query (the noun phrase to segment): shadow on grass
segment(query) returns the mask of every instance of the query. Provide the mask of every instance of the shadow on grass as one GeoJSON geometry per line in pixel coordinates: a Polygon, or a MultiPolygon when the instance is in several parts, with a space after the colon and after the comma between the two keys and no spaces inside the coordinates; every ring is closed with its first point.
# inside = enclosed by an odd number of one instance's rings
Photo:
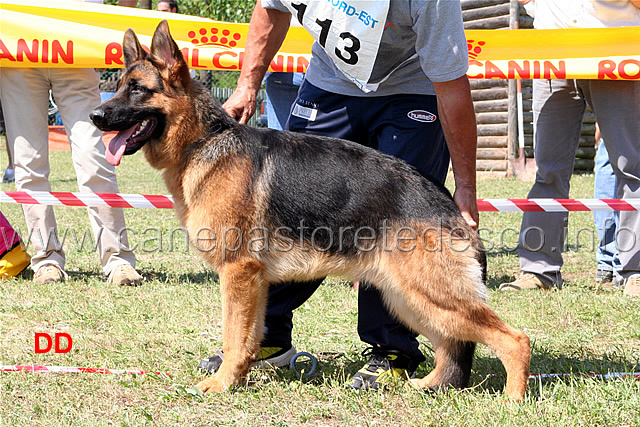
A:
{"type": "Polygon", "coordinates": [[[206,284],[219,283],[219,278],[218,274],[212,271],[208,271],[191,273],[179,273],[181,274],[152,271],[154,272],[142,271],[140,272],[146,280],[150,280],[164,282],[172,282],[196,284],[206,284]]]}
{"type": "MultiPolygon", "coordinates": [[[[215,272],[211,271],[184,273],[173,273],[153,271],[137,270],[143,277],[145,282],[158,281],[166,283],[171,282],[190,284],[211,284],[219,282],[219,277],[215,272]]],[[[80,281],[85,281],[91,279],[106,280],[106,276],[101,273],[94,270],[73,271],[65,270],[71,280],[80,281]]],[[[30,269],[26,269],[19,277],[26,280],[33,279],[33,273],[30,269]]]]}
{"type": "Polygon", "coordinates": [[[496,250],[494,249],[488,250],[487,249],[486,254],[488,258],[496,258],[500,257],[511,256],[518,253],[516,248],[502,248],[496,250]]]}
{"type": "Polygon", "coordinates": [[[487,279],[487,288],[493,290],[497,290],[502,283],[506,283],[514,281],[516,277],[512,275],[502,275],[500,276],[488,276],[487,279]]]}
{"type": "MultiPolygon", "coordinates": [[[[603,375],[610,373],[636,372],[640,367],[640,360],[633,360],[632,354],[624,354],[624,349],[618,348],[603,357],[597,358],[586,356],[569,356],[555,353],[543,348],[533,346],[531,364],[531,375],[528,391],[529,396],[534,399],[542,398],[546,392],[542,386],[553,384],[572,384],[577,380],[598,381],[616,381],[615,378],[605,380],[593,374],[603,375]]],[[[342,353],[322,353],[315,355],[318,360],[317,370],[309,377],[300,378],[300,370],[308,370],[311,364],[306,362],[296,364],[297,371],[290,369],[272,369],[267,377],[262,377],[261,381],[276,381],[285,383],[302,382],[317,385],[322,385],[328,382],[336,382],[346,388],[351,382],[351,378],[368,361],[366,356],[342,353]]],[[[503,393],[506,381],[506,374],[502,363],[495,357],[481,357],[475,356],[471,376],[467,391],[471,393],[478,392],[499,395],[503,393]]],[[[427,354],[427,361],[420,365],[416,372],[416,377],[423,377],[433,369],[433,354],[427,354]]],[[[426,392],[436,394],[441,393],[433,390],[426,390],[426,392]]]]}
{"type": "MultiPolygon", "coordinates": [[[[625,354],[624,349],[618,347],[601,357],[591,357],[587,354],[575,356],[559,354],[540,347],[533,343],[530,372],[532,377],[529,381],[529,395],[535,399],[542,397],[545,391],[540,385],[560,384],[570,384],[579,379],[594,381],[615,381],[615,378],[606,380],[598,376],[613,373],[636,373],[640,365],[640,359],[633,360],[633,354],[625,354]]],[[[470,381],[470,388],[491,393],[499,393],[503,391],[506,381],[506,373],[500,361],[495,357],[476,357],[470,381]]],[[[580,353],[580,349],[576,349],[576,353],[580,353]]]]}

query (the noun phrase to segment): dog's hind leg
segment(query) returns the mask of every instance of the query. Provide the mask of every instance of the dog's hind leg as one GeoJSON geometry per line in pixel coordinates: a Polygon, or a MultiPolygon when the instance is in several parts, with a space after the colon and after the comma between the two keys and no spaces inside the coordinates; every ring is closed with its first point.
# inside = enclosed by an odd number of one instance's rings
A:
{"type": "Polygon", "coordinates": [[[506,395],[518,401],[523,399],[528,383],[530,356],[529,338],[523,333],[505,323],[482,301],[469,307],[464,303],[457,307],[453,306],[444,309],[423,299],[420,303],[420,309],[416,311],[416,304],[406,304],[413,313],[398,311],[398,306],[392,308],[399,318],[411,328],[430,339],[434,346],[436,354],[436,367],[430,374],[421,379],[413,379],[412,383],[420,388],[437,389],[448,386],[463,387],[467,385],[470,373],[474,347],[474,343],[481,343],[486,345],[497,354],[507,371],[506,395]]]}
{"type": "Polygon", "coordinates": [[[504,323],[484,301],[482,295],[484,288],[481,282],[481,266],[472,253],[450,253],[446,249],[442,252],[434,252],[430,254],[420,254],[418,250],[403,257],[390,255],[387,261],[385,271],[389,280],[382,288],[388,305],[393,313],[410,328],[430,339],[436,350],[436,369],[425,378],[412,380],[413,384],[423,388],[437,388],[448,385],[463,386],[468,379],[473,351],[472,342],[485,344],[496,353],[507,371],[506,395],[520,401],[524,396],[528,382],[530,357],[530,345],[527,335],[504,323]]]}
{"type": "Polygon", "coordinates": [[[252,260],[243,260],[223,267],[220,272],[223,320],[223,345],[224,359],[218,371],[212,376],[200,382],[197,386],[202,392],[220,392],[228,390],[230,386],[240,383],[246,376],[259,350],[260,343],[263,335],[264,321],[267,299],[268,284],[262,280],[262,266],[259,262],[252,260]]]}
{"type": "MultiPolygon", "coordinates": [[[[430,325],[427,325],[429,317],[421,316],[414,306],[408,304],[402,296],[392,291],[387,291],[385,298],[390,308],[402,322],[417,332],[428,338],[435,351],[435,368],[425,377],[419,380],[420,387],[436,390],[445,389],[450,387],[463,388],[468,386],[476,344],[470,341],[463,341],[445,336],[430,325]]],[[[427,307],[423,303],[421,307],[427,307]]]]}
{"type": "Polygon", "coordinates": [[[436,342],[432,341],[435,351],[435,368],[424,379],[423,384],[429,384],[428,388],[438,389],[450,387],[454,387],[459,389],[467,387],[469,381],[476,344],[473,342],[459,341],[442,337],[436,342]]]}
{"type": "Polygon", "coordinates": [[[427,326],[423,320],[409,325],[427,337],[437,336],[433,340],[436,353],[436,368],[425,378],[412,380],[413,384],[421,388],[438,388],[449,385],[464,387],[469,379],[474,342],[485,344],[498,355],[507,372],[506,395],[518,401],[524,398],[529,376],[530,350],[529,339],[525,334],[505,324],[485,303],[481,302],[469,307],[464,304],[446,309],[430,304],[426,305],[427,309],[423,314],[428,324],[427,326]]]}

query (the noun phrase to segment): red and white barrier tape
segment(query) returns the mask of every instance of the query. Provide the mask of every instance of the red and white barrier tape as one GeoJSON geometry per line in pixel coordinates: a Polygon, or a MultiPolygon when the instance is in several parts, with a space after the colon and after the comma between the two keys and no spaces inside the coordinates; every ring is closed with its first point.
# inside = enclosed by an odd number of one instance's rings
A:
{"type": "Polygon", "coordinates": [[[489,212],[566,212],[589,211],[636,211],[640,210],[640,199],[541,199],[478,199],[478,207],[480,211],[489,212]]]}
{"type": "MultiPolygon", "coordinates": [[[[100,193],[25,191],[5,191],[0,193],[0,203],[27,204],[36,204],[58,206],[68,206],[138,208],[170,209],[174,207],[172,196],[158,195],[120,194],[100,193]]],[[[589,211],[640,211],[640,199],[541,199],[477,199],[479,211],[488,212],[566,212],[589,211]]]]}
{"type": "Polygon", "coordinates": [[[63,367],[65,366],[45,366],[23,365],[0,365],[0,371],[7,372],[19,372],[21,371],[39,373],[93,373],[102,374],[125,375],[136,375],[153,374],[170,376],[172,374],[160,372],[133,370],[120,370],[97,368],[63,367]]]}
{"type": "Polygon", "coordinates": [[[35,204],[57,206],[113,207],[124,208],[143,208],[170,209],[174,207],[173,200],[170,196],[156,195],[118,194],[105,193],[73,192],[19,191],[8,191],[4,192],[0,192],[0,203],[29,204],[35,204]]]}

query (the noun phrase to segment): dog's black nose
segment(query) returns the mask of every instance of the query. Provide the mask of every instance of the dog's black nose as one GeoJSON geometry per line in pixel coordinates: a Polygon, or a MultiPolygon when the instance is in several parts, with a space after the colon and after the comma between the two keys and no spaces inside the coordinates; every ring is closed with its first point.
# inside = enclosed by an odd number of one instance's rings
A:
{"type": "Polygon", "coordinates": [[[99,127],[103,122],[104,120],[105,114],[104,110],[100,108],[95,109],[89,113],[89,117],[95,125],[99,127]]]}

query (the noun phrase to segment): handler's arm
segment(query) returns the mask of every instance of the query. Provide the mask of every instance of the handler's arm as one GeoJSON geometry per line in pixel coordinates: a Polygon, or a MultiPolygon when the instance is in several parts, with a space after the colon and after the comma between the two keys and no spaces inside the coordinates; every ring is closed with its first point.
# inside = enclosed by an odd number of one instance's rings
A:
{"type": "Polygon", "coordinates": [[[478,227],[479,217],[476,198],[476,157],[477,133],[475,113],[471,96],[469,80],[466,75],[457,79],[446,82],[433,82],[438,102],[438,110],[448,148],[450,152],[455,181],[455,187],[454,199],[467,223],[473,227],[478,227]]]}
{"type": "Polygon", "coordinates": [[[282,44],[289,28],[291,14],[271,9],[264,9],[261,4],[261,0],[257,0],[256,6],[253,12],[248,33],[242,69],[237,82],[237,87],[229,99],[224,103],[223,108],[241,123],[246,124],[255,112],[257,95],[263,79],[271,61],[282,44]]]}

